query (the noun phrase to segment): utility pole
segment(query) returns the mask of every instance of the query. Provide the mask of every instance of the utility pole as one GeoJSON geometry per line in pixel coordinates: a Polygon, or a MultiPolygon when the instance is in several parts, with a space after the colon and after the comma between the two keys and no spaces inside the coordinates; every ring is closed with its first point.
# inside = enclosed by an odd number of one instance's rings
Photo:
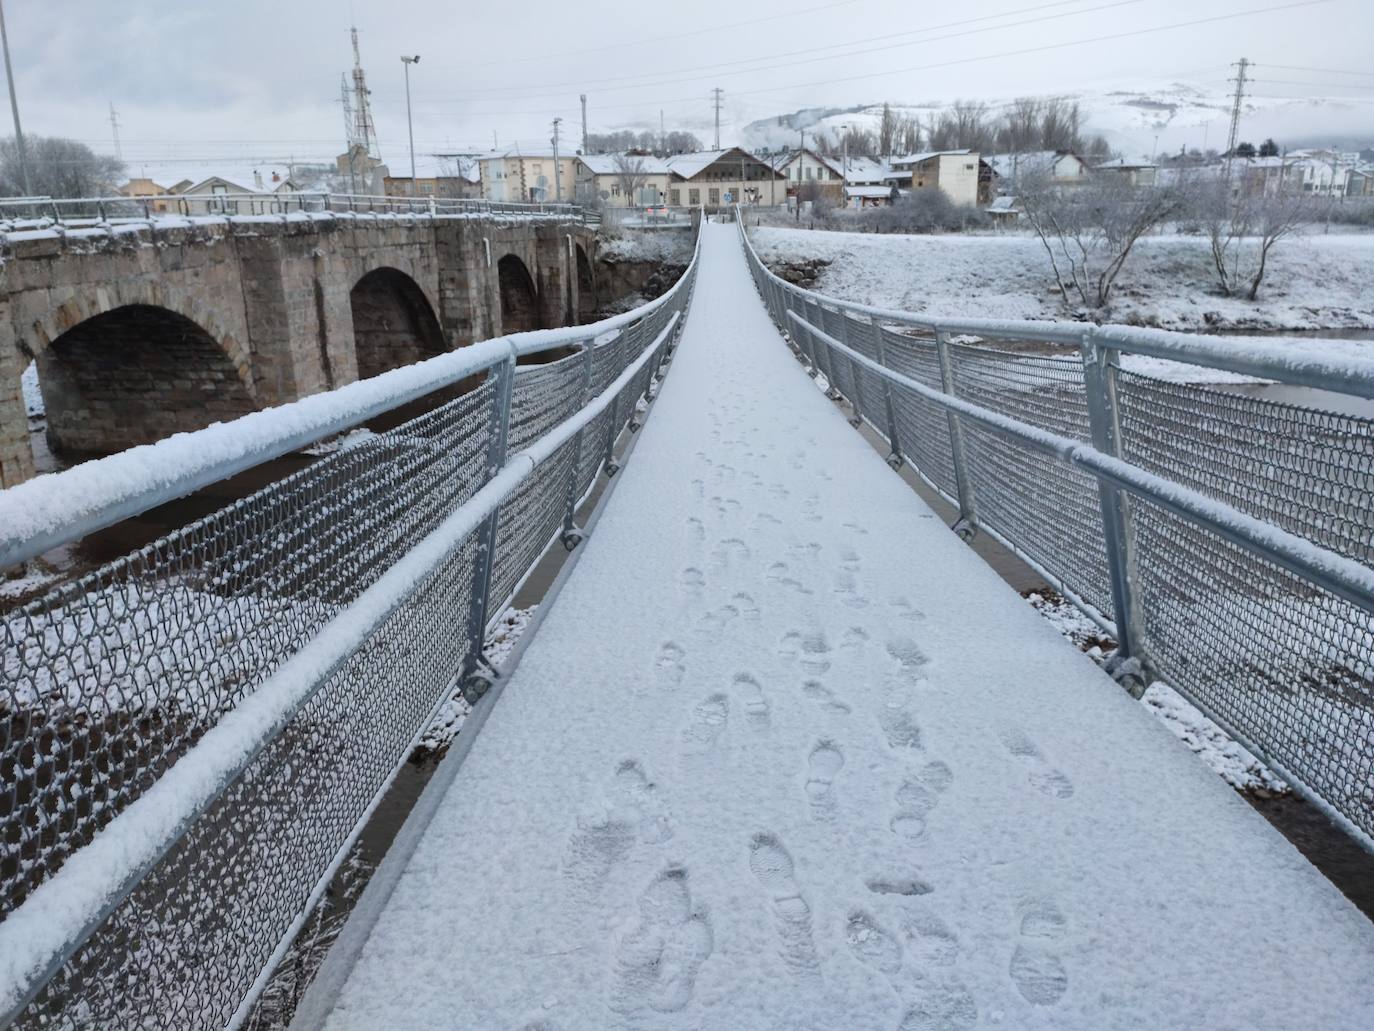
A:
{"type": "Polygon", "coordinates": [[[552,122],[553,134],[552,140],[555,186],[555,201],[561,203],[561,182],[559,152],[559,134],[561,121],[561,117],[555,117],[552,122]]]}
{"type": "Polygon", "coordinates": [[[1240,120],[1249,64],[1248,59],[1243,57],[1233,65],[1238,68],[1238,73],[1232,80],[1236,85],[1227,146],[1226,179],[1229,187],[1231,176],[1231,168],[1235,150],[1238,143],[1238,136],[1240,120]]]}
{"type": "Polygon", "coordinates": [[[712,89],[713,99],[715,128],[714,141],[714,149],[720,151],[720,116],[723,97],[723,88],[717,87],[712,89]]]}
{"type": "Polygon", "coordinates": [[[404,65],[407,111],[407,116],[411,173],[411,198],[417,197],[417,190],[416,171],[413,138],[413,128],[409,82],[409,70],[411,65],[419,62],[420,55],[400,57],[404,65]]]}
{"type": "Polygon", "coordinates": [[[666,128],[663,108],[660,111],[660,151],[666,153],[666,128]]]}
{"type": "Polygon", "coordinates": [[[585,93],[580,94],[581,114],[581,127],[582,131],[581,144],[582,151],[585,155],[589,153],[587,122],[587,95],[585,93]]]}
{"type": "Polygon", "coordinates": [[[0,43],[3,47],[4,60],[11,103],[17,152],[19,161],[22,186],[26,196],[32,196],[30,184],[25,143],[22,132],[12,69],[3,9],[3,0],[0,0],[0,43]]]}
{"type": "Polygon", "coordinates": [[[111,101],[110,106],[110,116],[109,120],[112,127],[112,132],[115,158],[122,161],[122,150],[119,135],[119,125],[117,112],[111,101]]]}

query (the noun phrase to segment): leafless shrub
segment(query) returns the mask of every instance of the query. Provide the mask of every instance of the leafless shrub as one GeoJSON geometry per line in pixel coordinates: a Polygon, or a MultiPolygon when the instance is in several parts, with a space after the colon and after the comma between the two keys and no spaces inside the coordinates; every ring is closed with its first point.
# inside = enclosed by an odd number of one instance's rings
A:
{"type": "Polygon", "coordinates": [[[1208,239],[1212,261],[1220,290],[1227,296],[1242,294],[1253,302],[1267,271],[1270,252],[1282,240],[1318,220],[1331,201],[1298,190],[1281,188],[1251,189],[1220,179],[1198,189],[1195,219],[1208,239]]]}
{"type": "Polygon", "coordinates": [[[1132,185],[1125,176],[1101,175],[1083,185],[1060,186],[1045,174],[1025,176],[1017,186],[1024,217],[1045,247],[1057,283],[1066,301],[1075,296],[1085,308],[1106,308],[1114,285],[1136,242],[1143,235],[1183,210],[1187,194],[1184,186],[1144,187],[1132,185]]]}

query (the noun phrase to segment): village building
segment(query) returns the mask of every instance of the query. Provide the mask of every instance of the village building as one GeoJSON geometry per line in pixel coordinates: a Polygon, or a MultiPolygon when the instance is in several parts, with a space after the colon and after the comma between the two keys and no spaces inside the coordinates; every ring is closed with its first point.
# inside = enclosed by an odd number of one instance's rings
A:
{"type": "MultiPolygon", "coordinates": [[[[960,149],[913,154],[894,159],[891,163],[893,181],[899,176],[911,176],[907,188],[913,191],[938,188],[956,204],[972,206],[980,202],[980,184],[985,181],[980,173],[980,159],[977,153],[969,149],[960,149]]],[[[991,195],[991,174],[989,169],[987,193],[989,200],[991,195]]]]}
{"type": "Polygon", "coordinates": [[[705,206],[712,209],[735,203],[770,205],[783,202],[787,181],[781,170],[737,147],[725,150],[690,153],[667,158],[666,163],[671,176],[668,187],[668,205],[705,206]]]}
{"type": "Polygon", "coordinates": [[[667,203],[671,175],[666,161],[651,155],[627,154],[604,154],[600,155],[579,155],[575,162],[575,200],[585,204],[600,204],[611,207],[643,207],[667,203]]]}
{"type": "Polygon", "coordinates": [[[559,200],[572,202],[575,192],[577,154],[559,154],[556,166],[552,152],[521,152],[517,147],[503,152],[491,152],[478,158],[482,197],[491,201],[544,203],[559,200]]]}
{"type": "Polygon", "coordinates": [[[417,155],[414,181],[410,176],[387,175],[384,179],[385,196],[445,199],[473,199],[481,197],[480,173],[475,159],[460,155],[417,155]]]}
{"type": "Polygon", "coordinates": [[[1063,186],[1081,185],[1087,182],[1093,170],[1082,157],[1070,151],[1035,151],[992,155],[985,156],[984,160],[996,175],[999,190],[1015,193],[1017,184],[1025,177],[1045,177],[1053,184],[1063,186]]]}
{"type": "Polygon", "coordinates": [[[1132,161],[1124,158],[1120,158],[1098,163],[1094,168],[1095,173],[1121,176],[1133,186],[1154,186],[1157,178],[1157,166],[1151,162],[1132,161]]]}
{"type": "Polygon", "coordinates": [[[787,195],[794,196],[805,183],[817,183],[828,197],[837,202],[840,198],[845,180],[842,159],[826,157],[810,149],[799,149],[789,153],[775,166],[787,180],[787,195]]]}

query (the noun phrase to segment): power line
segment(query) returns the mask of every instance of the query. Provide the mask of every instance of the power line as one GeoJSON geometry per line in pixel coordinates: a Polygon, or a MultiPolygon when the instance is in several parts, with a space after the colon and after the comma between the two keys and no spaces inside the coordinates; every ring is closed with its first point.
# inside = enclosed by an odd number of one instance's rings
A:
{"type": "Polygon", "coordinates": [[[1374,72],[1367,71],[1342,70],[1300,66],[1293,66],[1264,63],[1261,67],[1291,71],[1314,72],[1330,74],[1370,77],[1374,78],[1374,72]]]}
{"type": "Polygon", "coordinates": [[[1321,88],[1369,91],[1374,91],[1374,83],[1368,84],[1326,83],[1297,80],[1275,79],[1262,79],[1251,77],[1249,81],[1271,84],[1297,85],[1321,88]]]}
{"type": "Polygon", "coordinates": [[[694,81],[695,75],[684,78],[664,78],[660,76],[705,72],[733,68],[738,70],[718,72],[725,75],[740,75],[856,56],[866,56],[876,52],[920,45],[1097,12],[1141,3],[1147,0],[1113,0],[1086,8],[904,42],[887,42],[895,39],[966,26],[1021,14],[1032,13],[1084,2],[1080,0],[1055,0],[1046,3],[1004,12],[892,33],[742,59],[669,69],[651,73],[467,90],[461,94],[444,94],[449,99],[475,100],[534,100],[563,94],[527,91],[592,86],[609,83],[627,83],[620,86],[602,86],[602,92],[609,92],[694,81]],[[759,66],[760,62],[844,49],[853,47],[862,49],[759,66]],[[868,44],[887,43],[876,47],[868,44]],[[756,67],[739,68],[742,64],[756,67]]]}

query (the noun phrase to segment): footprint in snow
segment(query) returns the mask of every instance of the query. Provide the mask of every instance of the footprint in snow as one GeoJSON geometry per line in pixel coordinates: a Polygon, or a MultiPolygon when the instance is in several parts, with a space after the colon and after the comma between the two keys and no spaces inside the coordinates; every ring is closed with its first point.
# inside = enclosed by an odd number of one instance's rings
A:
{"type": "Polygon", "coordinates": [[[833,741],[825,740],[818,743],[809,755],[805,790],[808,798],[813,819],[819,822],[833,822],[837,809],[835,779],[844,764],[843,753],[833,741]]]}
{"type": "Polygon", "coordinates": [[[702,700],[693,708],[692,717],[683,732],[684,743],[689,754],[701,754],[713,749],[718,739],[726,728],[729,715],[729,699],[723,693],[715,693],[702,700]]]}
{"type": "Polygon", "coordinates": [[[952,780],[952,773],[945,763],[937,761],[928,764],[915,776],[904,781],[896,793],[897,810],[890,822],[891,831],[908,840],[916,840],[924,835],[929,817],[938,804],[940,795],[947,790],[952,780]]]}
{"type": "Polygon", "coordinates": [[[671,640],[662,644],[655,660],[654,667],[656,678],[661,687],[674,688],[680,684],[685,673],[685,650],[671,640]]]}
{"type": "Polygon", "coordinates": [[[811,910],[797,883],[792,858],[776,837],[768,833],[755,834],[750,846],[749,863],[751,871],[769,898],[782,959],[795,975],[819,977],[820,969],[812,934],[811,910]]]}
{"type": "Polygon", "coordinates": [[[1048,1006],[1058,1002],[1068,990],[1069,978],[1058,953],[1057,944],[1066,934],[1067,921],[1052,899],[1038,899],[1021,906],[1020,939],[1010,961],[1009,974],[1019,993],[1032,1004],[1048,1006]]]}
{"type": "Polygon", "coordinates": [[[714,945],[713,928],[706,908],[691,898],[686,869],[672,866],[656,877],[639,897],[637,918],[616,941],[610,1001],[611,1010],[627,1015],[648,1010],[665,1013],[680,1011],[692,1000],[699,968],[712,953],[714,945]]]}
{"type": "Polygon", "coordinates": [[[1001,740],[1010,753],[1025,767],[1030,783],[1043,793],[1051,797],[1062,799],[1070,798],[1074,793],[1074,786],[1068,777],[1048,762],[1036,744],[1023,732],[1016,728],[1008,727],[1001,732],[1001,740]]]}
{"type": "Polygon", "coordinates": [[[901,969],[903,958],[902,948],[897,939],[880,926],[870,914],[856,909],[849,914],[845,934],[846,941],[854,955],[863,963],[889,976],[897,974],[901,969]]]}
{"type": "Polygon", "coordinates": [[[749,673],[741,672],[735,675],[733,679],[734,692],[742,698],[746,721],[757,731],[766,731],[770,724],[770,707],[756,678],[749,673]]]}
{"type": "Polygon", "coordinates": [[[802,690],[805,695],[815,701],[823,711],[831,715],[840,716],[849,715],[852,711],[850,706],[836,698],[833,692],[820,681],[813,679],[808,679],[802,683],[802,690]]]}
{"type": "Polygon", "coordinates": [[[578,816],[575,830],[569,840],[563,865],[564,872],[573,882],[579,894],[589,901],[594,899],[613,867],[625,859],[637,844],[659,844],[672,837],[672,828],[657,794],[657,789],[638,761],[631,759],[620,763],[598,806],[578,816]]]}

